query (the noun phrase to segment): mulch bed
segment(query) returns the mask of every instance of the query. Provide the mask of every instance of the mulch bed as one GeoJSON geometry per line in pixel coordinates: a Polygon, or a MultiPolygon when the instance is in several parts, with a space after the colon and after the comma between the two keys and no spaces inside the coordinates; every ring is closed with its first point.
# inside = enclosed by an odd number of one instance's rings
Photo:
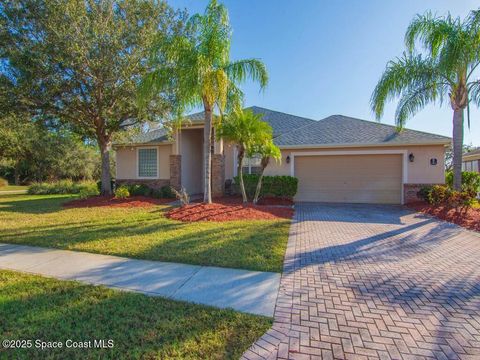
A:
{"type": "Polygon", "coordinates": [[[218,222],[240,220],[264,220],[287,219],[291,219],[293,215],[293,210],[291,206],[274,206],[246,204],[242,203],[241,198],[235,197],[227,197],[223,198],[216,198],[212,204],[196,203],[192,203],[183,207],[171,209],[166,215],[170,219],[178,220],[186,222],[207,221],[216,221],[218,222]]]}
{"type": "Polygon", "coordinates": [[[480,232],[480,209],[476,208],[454,208],[446,206],[438,206],[427,204],[422,202],[420,203],[408,204],[408,207],[420,212],[427,214],[432,215],[438,218],[461,226],[468,229],[480,232]]]}
{"type": "Polygon", "coordinates": [[[118,199],[111,196],[96,196],[85,199],[77,199],[64,203],[63,206],[69,208],[101,207],[118,207],[122,208],[141,207],[151,207],[157,205],[165,204],[174,201],[174,199],[159,199],[142,196],[134,196],[124,199],[118,199]]]}

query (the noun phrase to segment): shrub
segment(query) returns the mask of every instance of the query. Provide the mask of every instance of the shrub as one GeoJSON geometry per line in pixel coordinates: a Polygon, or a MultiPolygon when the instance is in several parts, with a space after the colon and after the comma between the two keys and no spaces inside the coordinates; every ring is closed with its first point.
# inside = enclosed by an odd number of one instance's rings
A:
{"type": "Polygon", "coordinates": [[[5,179],[0,177],[0,187],[4,187],[8,186],[8,181],[5,179]]]}
{"type": "Polygon", "coordinates": [[[34,183],[29,186],[28,191],[29,194],[45,195],[46,194],[79,194],[82,190],[87,191],[92,194],[98,194],[98,188],[97,190],[95,182],[87,181],[75,183],[71,180],[59,180],[61,181],[54,182],[34,183]]]}
{"type": "MultiPolygon", "coordinates": [[[[291,176],[264,176],[262,182],[262,187],[260,196],[269,196],[292,199],[297,192],[298,186],[298,179],[291,176]]],[[[253,174],[245,174],[243,177],[246,192],[248,197],[253,198],[259,177],[259,175],[253,174]]],[[[236,190],[238,192],[239,179],[237,175],[234,179],[236,190]]]]}
{"type": "Polygon", "coordinates": [[[445,203],[448,199],[450,197],[451,191],[447,186],[441,185],[433,185],[428,195],[428,202],[432,204],[438,205],[439,204],[445,203]]]}
{"type": "Polygon", "coordinates": [[[77,184],[77,185],[79,189],[79,198],[84,199],[92,196],[96,196],[100,193],[97,187],[96,183],[90,182],[85,182],[77,184]]]}
{"type": "Polygon", "coordinates": [[[432,189],[432,186],[423,186],[417,193],[417,197],[427,202],[429,202],[429,196],[432,189]]]}
{"type": "Polygon", "coordinates": [[[167,185],[165,186],[163,186],[160,190],[160,197],[165,198],[175,198],[176,196],[174,192],[172,191],[172,187],[167,185]]]}
{"type": "MultiPolygon", "coordinates": [[[[469,171],[463,171],[462,174],[462,191],[470,193],[477,194],[480,190],[480,173],[469,171]]],[[[453,188],[453,173],[454,172],[450,171],[446,173],[446,184],[451,188],[453,188]]]]}
{"type": "Polygon", "coordinates": [[[126,186],[128,188],[129,192],[132,196],[150,196],[152,192],[152,189],[146,185],[144,184],[135,184],[133,185],[123,185],[126,186]]]}
{"type": "Polygon", "coordinates": [[[125,199],[129,197],[131,195],[127,186],[121,186],[116,189],[115,190],[114,195],[115,193],[115,198],[121,199],[125,199]]]}

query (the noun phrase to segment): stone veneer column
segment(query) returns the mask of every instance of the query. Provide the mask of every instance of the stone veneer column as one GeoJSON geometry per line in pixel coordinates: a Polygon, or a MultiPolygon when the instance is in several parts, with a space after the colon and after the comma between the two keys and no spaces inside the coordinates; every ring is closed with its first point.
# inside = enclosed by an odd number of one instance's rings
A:
{"type": "Polygon", "coordinates": [[[181,155],[170,155],[170,186],[178,190],[181,188],[181,155]]]}
{"type": "Polygon", "coordinates": [[[213,154],[212,157],[212,197],[219,197],[224,195],[225,181],[225,156],[222,154],[213,154]]]}

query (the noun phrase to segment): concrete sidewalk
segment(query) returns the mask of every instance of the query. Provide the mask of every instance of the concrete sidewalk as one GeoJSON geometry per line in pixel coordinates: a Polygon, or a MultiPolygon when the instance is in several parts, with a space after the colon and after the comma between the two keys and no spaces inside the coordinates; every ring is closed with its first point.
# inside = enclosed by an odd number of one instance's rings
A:
{"type": "Polygon", "coordinates": [[[86,283],[105,286],[157,296],[165,297],[224,308],[232,308],[239,311],[268,316],[273,316],[280,280],[280,274],[274,273],[181,264],[153,261],[139,260],[80,252],[15,245],[0,243],[0,268],[37,274],[64,280],[75,280],[86,283]]]}

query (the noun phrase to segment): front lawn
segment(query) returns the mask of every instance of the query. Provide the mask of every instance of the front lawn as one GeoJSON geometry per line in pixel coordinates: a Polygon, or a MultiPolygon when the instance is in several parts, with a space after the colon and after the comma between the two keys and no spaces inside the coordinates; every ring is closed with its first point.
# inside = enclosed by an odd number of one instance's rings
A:
{"type": "Polygon", "coordinates": [[[19,191],[24,190],[24,191],[28,190],[28,186],[14,185],[10,185],[6,186],[0,186],[0,192],[3,191],[19,191]]]}
{"type": "Polygon", "coordinates": [[[111,359],[136,358],[161,359],[238,359],[247,348],[271,326],[271,319],[262,317],[154,297],[120,291],[68,281],[62,281],[8,271],[0,271],[0,331],[3,339],[32,340],[32,348],[16,350],[0,348],[0,358],[30,359],[53,358],[111,359]],[[113,347],[106,349],[65,348],[68,339],[83,343],[96,340],[113,340],[113,347]],[[46,342],[62,342],[64,347],[60,349],[39,350],[35,348],[35,339],[46,342]]]}
{"type": "Polygon", "coordinates": [[[104,207],[82,208],[63,208],[62,203],[74,198],[67,195],[0,195],[0,242],[4,242],[74,250],[144,259],[248,269],[252,270],[281,272],[290,224],[290,220],[268,220],[217,222],[204,222],[186,223],[165,218],[164,213],[171,207],[167,205],[159,205],[147,208],[120,208],[104,207]]]}

